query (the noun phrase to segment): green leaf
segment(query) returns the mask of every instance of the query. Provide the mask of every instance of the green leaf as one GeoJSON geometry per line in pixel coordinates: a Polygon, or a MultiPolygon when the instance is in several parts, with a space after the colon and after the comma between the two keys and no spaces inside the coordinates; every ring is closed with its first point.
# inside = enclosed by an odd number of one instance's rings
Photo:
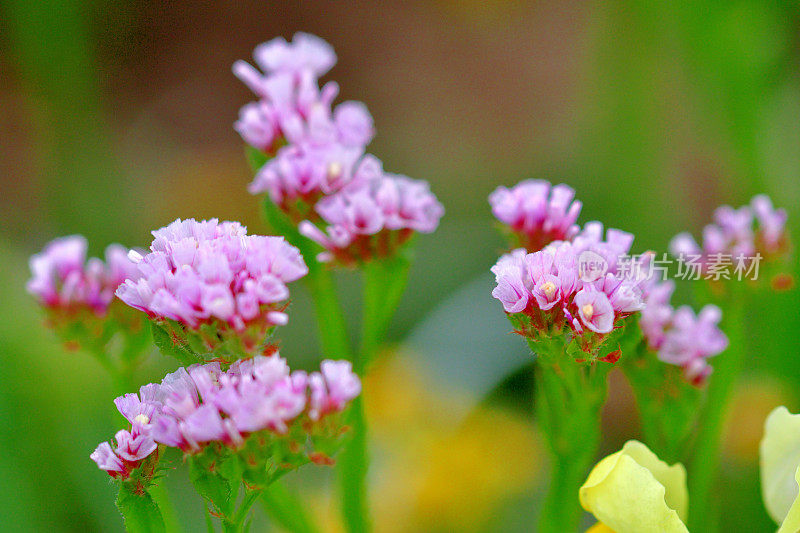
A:
{"type": "Polygon", "coordinates": [[[584,352],[577,338],[573,338],[569,343],[566,348],[566,353],[572,360],[585,359],[586,357],[586,352],[584,352]]]}
{"type": "Polygon", "coordinates": [[[207,533],[215,533],[215,529],[213,520],[211,515],[207,506],[204,505],[204,510],[206,525],[207,533]]]}
{"type": "Polygon", "coordinates": [[[195,488],[200,495],[214,506],[217,512],[224,515],[229,514],[231,489],[228,480],[218,475],[213,474],[201,467],[196,467],[193,463],[190,474],[190,478],[195,488]]]}
{"type": "Polygon", "coordinates": [[[173,357],[185,365],[189,365],[199,362],[194,353],[181,344],[175,342],[166,329],[152,321],[151,327],[153,342],[162,354],[173,357]]]}
{"type": "Polygon", "coordinates": [[[122,484],[116,502],[118,508],[123,516],[125,525],[128,532],[135,533],[141,532],[146,533],[164,532],[165,528],[163,518],[159,509],[148,492],[144,492],[138,493],[134,492],[131,488],[124,484],[122,484]]]}
{"type": "Polygon", "coordinates": [[[198,493],[206,500],[212,504],[217,512],[223,516],[228,517],[233,515],[236,497],[236,492],[232,488],[238,489],[238,480],[235,462],[230,456],[222,457],[208,449],[206,453],[194,457],[190,462],[190,479],[198,493]]]}

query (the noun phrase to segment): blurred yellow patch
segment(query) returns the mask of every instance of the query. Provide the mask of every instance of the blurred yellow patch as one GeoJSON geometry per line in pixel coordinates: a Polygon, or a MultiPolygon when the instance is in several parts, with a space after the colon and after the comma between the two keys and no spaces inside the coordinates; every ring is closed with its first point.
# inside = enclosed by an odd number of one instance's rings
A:
{"type": "Polygon", "coordinates": [[[374,461],[371,475],[374,480],[372,499],[376,531],[483,531],[493,513],[509,498],[526,490],[533,485],[541,467],[542,448],[530,422],[503,410],[486,408],[475,411],[466,421],[459,421],[448,407],[459,404],[461,398],[425,383],[424,376],[408,366],[406,358],[389,358],[371,371],[365,382],[365,396],[373,448],[371,454],[374,461]]]}
{"type": "Polygon", "coordinates": [[[783,383],[773,378],[765,376],[747,381],[737,389],[730,411],[733,415],[727,424],[726,436],[723,440],[724,445],[723,452],[730,460],[745,464],[753,464],[758,461],[759,453],[759,443],[762,437],[762,430],[764,421],[775,405],[785,405],[789,403],[792,396],[783,383]]]}

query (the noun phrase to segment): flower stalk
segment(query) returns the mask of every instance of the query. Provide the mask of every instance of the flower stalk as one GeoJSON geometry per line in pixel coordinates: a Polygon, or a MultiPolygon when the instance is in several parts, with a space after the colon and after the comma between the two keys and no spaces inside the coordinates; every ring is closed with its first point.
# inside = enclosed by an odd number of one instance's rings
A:
{"type": "Polygon", "coordinates": [[[293,245],[298,248],[305,259],[309,270],[308,274],[304,279],[311,296],[315,308],[316,320],[323,352],[327,357],[352,359],[352,351],[347,332],[347,327],[331,270],[324,264],[315,260],[315,244],[299,233],[296,227],[287,216],[267,197],[263,203],[263,211],[265,219],[275,232],[282,235],[293,245]]]}
{"type": "Polygon", "coordinates": [[[578,491],[595,459],[600,444],[601,434],[600,422],[602,409],[607,393],[607,377],[611,365],[600,362],[585,364],[574,362],[567,354],[564,339],[556,338],[548,340],[529,341],[529,346],[537,354],[535,406],[538,421],[549,446],[551,457],[550,484],[540,512],[537,532],[560,532],[577,530],[581,514],[578,491]]]}
{"type": "Polygon", "coordinates": [[[703,390],[685,380],[681,367],[665,364],[658,360],[656,353],[649,349],[646,342],[640,342],[634,349],[630,357],[625,359],[622,368],[633,390],[640,417],[644,439],[658,456],[669,462],[676,462],[685,458],[686,452],[691,442],[698,415],[698,410],[703,390]]]}
{"type": "Polygon", "coordinates": [[[718,476],[720,449],[725,420],[728,413],[730,402],[740,375],[747,347],[744,331],[746,326],[745,304],[746,292],[735,283],[729,283],[730,290],[723,327],[730,339],[729,347],[716,363],[713,378],[709,380],[704,409],[701,414],[695,449],[690,462],[689,493],[691,503],[690,530],[699,532],[715,530],[718,523],[714,513],[712,492],[718,476]]]}

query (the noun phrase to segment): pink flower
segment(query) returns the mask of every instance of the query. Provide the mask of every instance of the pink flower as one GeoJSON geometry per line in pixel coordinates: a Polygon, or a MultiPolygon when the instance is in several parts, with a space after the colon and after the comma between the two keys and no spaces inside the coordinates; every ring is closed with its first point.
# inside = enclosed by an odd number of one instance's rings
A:
{"type": "Polygon", "coordinates": [[[721,310],[713,305],[706,305],[697,316],[689,306],[684,306],[676,310],[671,306],[670,301],[675,285],[671,281],[652,285],[645,299],[646,306],[642,312],[640,323],[644,337],[650,349],[656,351],[659,359],[663,362],[683,367],[686,379],[700,386],[710,374],[712,370],[706,360],[721,353],[727,346],[728,342],[727,338],[718,326],[721,319],[721,310]]]}
{"type": "Polygon", "coordinates": [[[339,138],[344,145],[349,146],[366,146],[372,139],[374,135],[374,126],[372,117],[363,103],[352,101],[347,101],[338,105],[334,110],[334,121],[339,138]]]}
{"type": "Polygon", "coordinates": [[[649,292],[645,299],[645,306],[642,312],[639,324],[646,340],[653,349],[658,350],[662,344],[665,336],[665,331],[671,322],[673,313],[673,309],[670,303],[671,297],[675,287],[672,281],[656,284],[649,292]]]}
{"type": "Polygon", "coordinates": [[[511,313],[519,313],[525,310],[531,297],[531,282],[526,282],[525,250],[520,249],[503,256],[491,270],[495,274],[497,285],[492,292],[492,296],[501,301],[506,312],[511,313]]]}
{"type": "Polygon", "coordinates": [[[126,470],[123,462],[114,452],[108,442],[102,442],[89,457],[103,470],[113,476],[124,473],[126,470]]]}
{"type": "Polygon", "coordinates": [[[561,280],[556,276],[552,274],[544,274],[534,288],[532,292],[540,309],[546,311],[550,309],[559,303],[561,299],[561,280]]]}
{"type": "Polygon", "coordinates": [[[275,158],[267,162],[257,173],[254,180],[248,188],[252,194],[267,192],[274,203],[288,211],[292,209],[292,204],[300,200],[312,207],[324,195],[336,193],[348,185],[360,183],[375,172],[375,165],[380,169],[380,164],[375,158],[363,157],[363,149],[359,147],[347,147],[337,144],[331,144],[317,147],[309,144],[298,144],[285,147],[279,151],[275,158]]]}
{"type": "Polygon", "coordinates": [[[607,296],[602,292],[594,290],[582,289],[575,296],[574,303],[577,308],[582,324],[594,332],[603,334],[608,333],[613,329],[614,319],[614,310],[607,296]]]}
{"type": "Polygon", "coordinates": [[[525,180],[510,189],[500,186],[488,197],[493,213],[500,222],[506,224],[522,245],[531,252],[536,251],[553,241],[570,240],[578,231],[578,227],[575,223],[581,210],[581,202],[573,200],[575,190],[564,184],[553,186],[548,182],[540,180],[525,180]]]}
{"type": "Polygon", "coordinates": [[[318,77],[323,75],[335,65],[337,58],[331,46],[319,37],[306,33],[299,32],[294,35],[292,42],[287,42],[284,38],[279,37],[257,46],[254,52],[254,58],[263,71],[268,74],[280,72],[295,73],[309,71],[318,77]]]}
{"type": "MultiPolygon", "coordinates": [[[[384,174],[379,159],[365,153],[365,148],[375,134],[373,120],[363,103],[348,101],[332,107],[339,88],[332,81],[320,88],[317,79],[332,67],[336,58],[330,46],[319,38],[303,33],[296,34],[291,44],[279,38],[259,46],[253,55],[264,74],[241,60],[234,65],[234,73],[260,97],[259,102],[245,105],[235,126],[246,141],[266,154],[269,158],[258,171],[248,190],[253,194],[265,193],[299,228],[302,234],[322,245],[327,251],[318,257],[322,261],[336,260],[348,264],[390,254],[416,232],[428,233],[435,230],[444,210],[425,182],[415,181],[404,176],[384,174]]],[[[161,303],[171,309],[173,303],[167,299],[161,303]]],[[[245,300],[245,308],[250,310],[251,301],[245,300]]]]}
{"type": "Polygon", "coordinates": [[[238,132],[246,143],[264,152],[270,151],[281,133],[279,113],[267,102],[261,101],[248,103],[239,110],[239,118],[233,128],[238,132]]]}
{"type": "MultiPolygon", "coordinates": [[[[232,70],[261,100],[248,104],[240,110],[239,119],[234,126],[246,142],[272,156],[283,143],[322,147],[335,145],[360,150],[369,143],[374,134],[372,119],[365,106],[357,102],[345,102],[333,108],[332,104],[338,93],[338,86],[332,81],[319,88],[318,79],[336,63],[336,57],[331,47],[320,38],[299,32],[289,44],[281,37],[260,45],[254,51],[254,57],[263,74],[244,61],[236,61],[232,70]]],[[[254,194],[269,190],[258,176],[250,189],[254,194]]]]}
{"type": "Polygon", "coordinates": [[[41,253],[31,257],[30,266],[33,277],[27,282],[27,289],[42,305],[54,310],[87,309],[97,316],[104,316],[113,299],[116,288],[127,279],[135,279],[139,276],[136,266],[127,257],[127,250],[118,245],[112,244],[105,251],[105,262],[96,258],[86,259],[87,242],[84,237],[76,235],[57,239],[48,244],[41,253]]]}
{"type": "Polygon", "coordinates": [[[605,277],[599,280],[594,283],[595,287],[606,295],[614,310],[619,313],[628,314],[643,310],[645,305],[642,299],[642,292],[639,288],[637,282],[633,280],[619,278],[608,272],[605,277]]]}
{"type": "Polygon", "coordinates": [[[309,375],[301,371],[291,372],[285,360],[276,354],[237,361],[225,372],[218,363],[191,366],[167,375],[160,384],[149,384],[141,388],[139,394],[127,394],[118,398],[115,403],[131,424],[130,429],[122,429],[115,435],[116,445],[114,449],[107,443],[101,444],[90,457],[113,477],[126,477],[157,449],[158,444],[179,448],[189,455],[202,451],[209,443],[217,442],[244,453],[243,459],[250,461],[252,453],[271,454],[274,450],[267,434],[278,438],[289,434],[291,439],[312,440],[318,435],[330,440],[330,423],[318,423],[323,418],[341,412],[360,394],[361,384],[348,361],[322,361],[320,372],[309,375]],[[246,443],[254,433],[253,441],[246,443]]]}
{"type": "Polygon", "coordinates": [[[752,199],[750,204],[759,226],[758,236],[768,252],[775,252],[781,248],[786,237],[785,232],[785,227],[787,219],[787,212],[783,209],[774,209],[771,200],[765,195],[758,195],[752,199]]]}
{"type": "Polygon", "coordinates": [[[704,273],[728,265],[733,265],[732,269],[749,266],[758,254],[768,258],[783,253],[787,248],[785,227],[787,216],[785,210],[773,208],[772,203],[766,195],[758,195],[752,199],[750,205],[734,209],[729,206],[720,206],[714,213],[714,223],[707,225],[703,230],[702,246],[698,244],[690,234],[682,233],[674,237],[670,244],[670,252],[684,262],[698,263],[704,273]]]}
{"type": "Polygon", "coordinates": [[[290,295],[285,284],[299,279],[307,273],[307,268],[298,250],[280,237],[251,236],[246,234],[246,228],[235,222],[201,221],[179,220],[155,232],[150,254],[137,256],[140,278],[127,280],[117,291],[119,298],[129,305],[143,311],[156,320],[170,319],[181,323],[191,329],[197,329],[203,324],[215,323],[241,332],[253,324],[260,324],[264,327],[285,323],[285,315],[281,312],[282,304],[290,295]]]}
{"type": "Polygon", "coordinates": [[[310,221],[302,221],[299,226],[300,233],[322,245],[328,251],[317,258],[322,262],[336,259],[344,265],[390,255],[416,232],[429,233],[435,230],[444,210],[425,182],[412,180],[404,176],[388,174],[379,174],[370,179],[366,179],[333,195],[325,197],[316,204],[316,211],[328,226],[324,232],[310,221]]]}
{"type": "Polygon", "coordinates": [[[529,254],[521,248],[501,257],[492,269],[497,285],[491,294],[502,303],[506,312],[510,314],[518,333],[534,340],[564,333],[564,328],[571,330],[573,335],[581,338],[580,348],[592,356],[619,320],[644,309],[641,280],[627,278],[626,273],[617,269],[617,257],[630,249],[632,235],[616,230],[609,230],[604,241],[602,224],[592,223],[572,241],[554,241],[541,250],[529,254]],[[600,263],[597,274],[587,275],[586,269],[587,253],[591,254],[590,260],[600,263]]]}
{"type": "Polygon", "coordinates": [[[115,436],[117,444],[115,452],[119,457],[126,461],[133,462],[139,461],[145,458],[155,451],[157,446],[151,437],[148,432],[143,431],[135,425],[131,432],[124,430],[119,431],[115,436]]]}
{"type": "Polygon", "coordinates": [[[141,427],[148,427],[161,407],[161,402],[153,398],[146,400],[144,398],[144,392],[148,389],[142,388],[142,399],[135,394],[131,393],[118,397],[113,401],[120,413],[132,424],[136,424],[141,427]]]}
{"type": "Polygon", "coordinates": [[[714,305],[706,305],[697,316],[690,307],[684,306],[674,312],[669,329],[665,332],[663,341],[658,352],[658,358],[665,362],[683,367],[688,379],[699,385],[712,371],[705,360],[722,352],[727,347],[728,341],[725,335],[718,329],[718,324],[721,319],[721,310],[714,305]]]}
{"type": "Polygon", "coordinates": [[[323,376],[327,391],[327,398],[325,402],[326,409],[318,410],[322,412],[331,411],[341,411],[346,405],[360,394],[361,390],[361,383],[357,376],[352,372],[352,364],[348,361],[340,361],[326,360],[321,363],[321,375],[323,376]]]}

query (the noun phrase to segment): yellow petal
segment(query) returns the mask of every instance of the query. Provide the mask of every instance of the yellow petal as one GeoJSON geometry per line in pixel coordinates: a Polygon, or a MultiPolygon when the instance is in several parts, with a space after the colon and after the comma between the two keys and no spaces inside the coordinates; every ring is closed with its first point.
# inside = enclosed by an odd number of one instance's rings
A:
{"type": "Polygon", "coordinates": [[[680,517],[686,517],[688,501],[685,470],[681,464],[670,466],[660,460],[642,443],[630,440],[620,451],[601,460],[592,471],[579,493],[581,505],[608,528],[618,533],[636,533],[644,531],[657,531],[665,533],[686,533],[687,529],[680,517]]]}
{"type": "MultiPolygon", "coordinates": [[[[778,531],[778,533],[797,533],[800,529],[800,497],[797,497],[793,502],[786,516],[786,517],[778,531]]],[[[797,486],[800,486],[800,468],[799,466],[795,473],[795,481],[797,486]]]]}
{"type": "Polygon", "coordinates": [[[779,524],[783,522],[798,495],[798,485],[793,475],[800,464],[800,415],[792,415],[785,407],[781,406],[771,412],[766,421],[764,434],[760,446],[760,462],[762,495],[766,509],[775,522],[779,524]]]}

